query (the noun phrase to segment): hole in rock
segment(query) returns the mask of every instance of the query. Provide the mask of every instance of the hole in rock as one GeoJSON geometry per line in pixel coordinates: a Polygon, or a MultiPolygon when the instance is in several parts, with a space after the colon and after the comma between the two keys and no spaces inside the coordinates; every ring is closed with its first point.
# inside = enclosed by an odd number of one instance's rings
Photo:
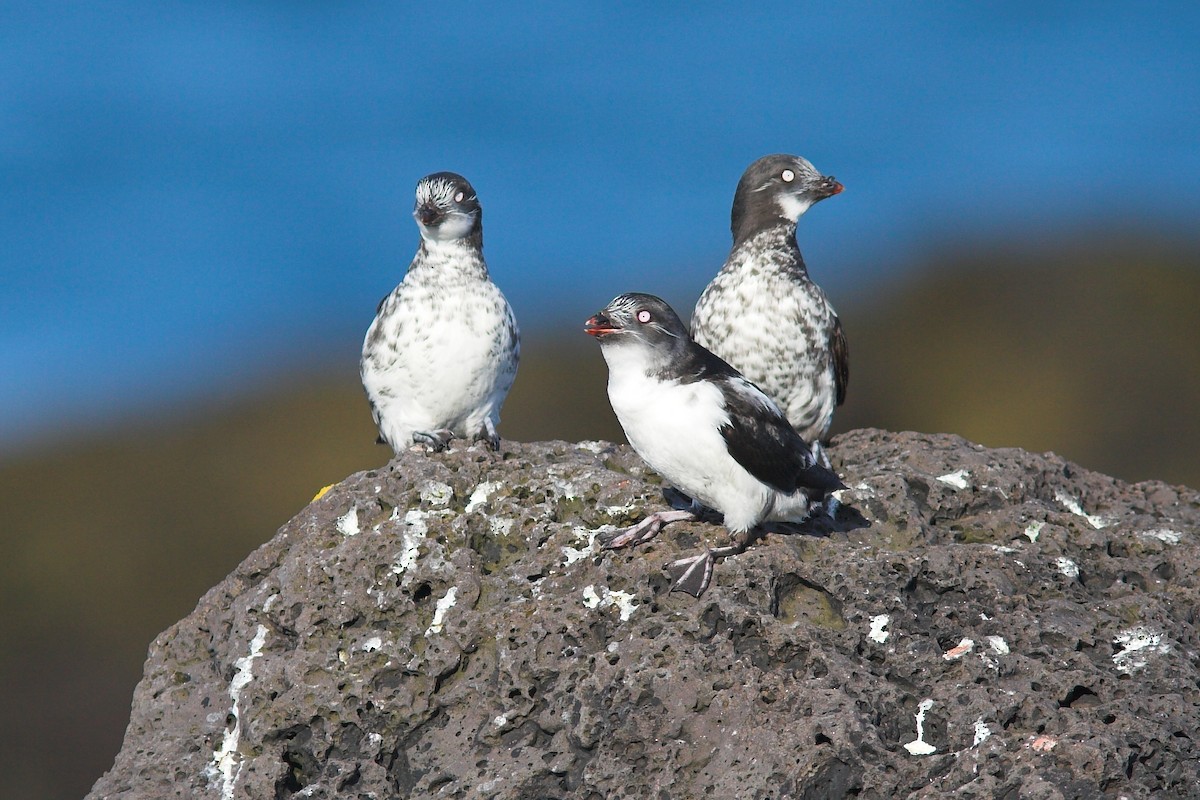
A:
{"type": "Polygon", "coordinates": [[[1099,703],[1099,699],[1095,692],[1089,688],[1081,685],[1076,685],[1059,703],[1059,707],[1070,708],[1091,706],[1099,703]]]}

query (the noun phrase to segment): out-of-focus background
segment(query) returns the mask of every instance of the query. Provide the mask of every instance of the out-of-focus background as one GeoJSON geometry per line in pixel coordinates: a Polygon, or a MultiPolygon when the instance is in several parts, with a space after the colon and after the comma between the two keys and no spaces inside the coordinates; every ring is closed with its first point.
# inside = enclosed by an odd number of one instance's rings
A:
{"type": "Polygon", "coordinates": [[[863,425],[958,433],[988,445],[1050,450],[1125,479],[1200,484],[1200,236],[1200,6],[988,2],[966,5],[757,3],[735,12],[718,4],[539,5],[115,2],[86,6],[11,0],[0,9],[0,516],[5,556],[0,559],[0,770],[13,797],[79,798],[113,761],[147,645],[327,483],[384,463],[357,380],[358,349],[377,302],[402,276],[418,240],[410,215],[414,183],[432,170],[459,170],[475,184],[485,209],[486,256],[524,327],[524,360],[500,430],[508,439],[622,438],[604,398],[604,365],[581,322],[622,290],[658,292],[685,315],[727,254],[729,201],[743,168],[767,152],[799,152],[847,186],[802,219],[798,236],[811,270],[843,315],[851,346],[851,389],[834,431],[863,425]]]}

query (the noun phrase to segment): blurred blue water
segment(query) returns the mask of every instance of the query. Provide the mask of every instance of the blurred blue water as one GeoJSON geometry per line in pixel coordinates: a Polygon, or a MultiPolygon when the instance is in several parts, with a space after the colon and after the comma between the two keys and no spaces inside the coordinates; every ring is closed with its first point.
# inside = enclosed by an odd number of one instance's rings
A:
{"type": "Polygon", "coordinates": [[[844,182],[846,192],[809,212],[799,234],[812,270],[837,299],[911,265],[920,244],[979,231],[1025,236],[1091,220],[1136,220],[1188,232],[1200,205],[1200,6],[1054,3],[902,4],[689,4],[687,12],[662,4],[458,4],[126,1],[78,5],[8,0],[0,15],[0,454],[23,440],[205,393],[313,356],[353,362],[377,300],[399,280],[416,246],[410,194],[421,175],[444,168],[464,173],[481,193],[488,261],[527,330],[576,324],[620,290],[657,291],[686,311],[729,249],[728,213],[733,187],[746,164],[768,151],[798,152],[844,182]]]}

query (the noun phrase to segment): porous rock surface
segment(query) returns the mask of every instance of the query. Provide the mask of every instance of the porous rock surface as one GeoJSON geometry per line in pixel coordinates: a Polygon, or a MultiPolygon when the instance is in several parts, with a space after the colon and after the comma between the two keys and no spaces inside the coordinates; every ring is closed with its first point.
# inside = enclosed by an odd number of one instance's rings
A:
{"type": "Polygon", "coordinates": [[[1155,482],[1129,485],[1048,455],[983,448],[953,436],[860,430],[835,438],[830,454],[848,486],[835,519],[793,535],[770,534],[745,553],[718,564],[711,589],[699,599],[669,591],[664,562],[725,539],[722,527],[675,523],[652,544],[630,551],[602,551],[595,535],[665,507],[660,482],[626,445],[504,442],[500,454],[460,444],[448,454],[405,453],[384,468],[355,474],[309,505],[152,644],[121,753],[90,794],[95,798],[826,798],[1060,798],[1200,796],[1197,582],[1200,494],[1155,482]]]}

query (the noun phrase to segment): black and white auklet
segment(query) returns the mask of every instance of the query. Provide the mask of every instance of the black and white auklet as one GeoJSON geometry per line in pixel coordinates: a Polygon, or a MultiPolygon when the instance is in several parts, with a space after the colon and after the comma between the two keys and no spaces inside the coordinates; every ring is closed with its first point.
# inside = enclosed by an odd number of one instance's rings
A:
{"type": "MultiPolygon", "coordinates": [[[[598,339],[609,369],[608,396],[629,443],[652,468],[694,500],[721,513],[734,543],[666,565],[676,580],[672,588],[699,596],[710,583],[714,559],[743,552],[758,534],[762,522],[802,522],[809,514],[810,506],[844,485],[835,473],[816,462],[808,443],[792,428],[776,403],[727,363],[692,340],[680,319],[665,301],[649,294],[623,293],[587,321],[585,331],[598,339]]],[[[605,547],[616,548],[643,543],[654,537],[666,522],[697,519],[698,509],[658,512],[612,538],[605,547]]]]}
{"type": "Polygon", "coordinates": [[[513,312],[501,291],[491,282],[482,251],[482,211],[475,190],[464,177],[448,171],[425,176],[417,185],[414,215],[422,240],[404,279],[379,305],[376,316],[365,337],[360,365],[361,377],[379,433],[379,442],[389,444],[397,453],[418,443],[437,450],[445,449],[453,437],[483,439],[493,450],[499,447],[498,423],[501,407],[513,383],[519,360],[519,333],[513,312]]]}
{"type": "Polygon", "coordinates": [[[848,379],[847,344],[840,320],[822,290],[811,280],[796,241],[797,220],[814,204],[843,190],[843,186],[831,176],[823,176],[804,158],[781,154],[762,157],[747,168],[736,189],[730,218],[734,245],[724,265],[699,298],[691,322],[691,333],[696,341],[738,369],[779,405],[796,431],[813,445],[814,452],[827,467],[829,462],[819,444],[829,431],[835,407],[843,403],[848,379]]]}

